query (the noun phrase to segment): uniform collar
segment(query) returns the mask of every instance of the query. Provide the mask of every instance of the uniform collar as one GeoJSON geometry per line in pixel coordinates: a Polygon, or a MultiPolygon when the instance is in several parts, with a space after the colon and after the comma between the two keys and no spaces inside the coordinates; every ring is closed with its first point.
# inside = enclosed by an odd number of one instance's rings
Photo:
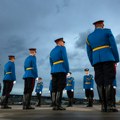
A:
{"type": "Polygon", "coordinates": [[[31,54],[30,54],[30,56],[36,56],[31,54]]]}
{"type": "Polygon", "coordinates": [[[13,61],[9,60],[9,62],[14,63],[13,61]]]}
{"type": "Polygon", "coordinates": [[[104,29],[100,27],[96,27],[98,28],[95,28],[95,30],[98,29],[104,29]]]}

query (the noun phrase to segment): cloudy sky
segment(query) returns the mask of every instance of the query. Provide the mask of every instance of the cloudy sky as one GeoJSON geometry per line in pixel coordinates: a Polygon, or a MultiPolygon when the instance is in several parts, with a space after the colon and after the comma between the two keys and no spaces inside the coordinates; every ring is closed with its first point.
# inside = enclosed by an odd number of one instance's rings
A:
{"type": "MultiPolygon", "coordinates": [[[[4,64],[8,61],[8,55],[13,53],[16,57],[16,68],[17,82],[13,89],[12,93],[16,93],[21,94],[23,93],[23,82],[22,77],[24,73],[23,68],[23,64],[25,59],[28,55],[28,48],[33,47],[37,47],[37,63],[39,72],[39,76],[43,78],[44,82],[44,88],[43,95],[49,95],[48,90],[49,82],[51,78],[50,74],[49,55],[50,51],[55,45],[54,40],[60,37],[64,37],[66,44],[67,51],[70,65],[70,69],[73,74],[76,83],[75,90],[75,97],[84,97],[84,93],[82,90],[82,80],[84,73],[83,68],[89,67],[92,74],[94,75],[93,67],[91,67],[86,54],[85,43],[86,38],[88,34],[94,30],[94,26],[91,24],[95,21],[101,19],[105,20],[105,27],[111,29],[116,39],[117,44],[120,51],[120,13],[119,15],[120,7],[120,0],[100,0],[102,1],[96,0],[0,0],[0,80],[2,83],[3,73],[3,68],[4,64]]],[[[120,73],[119,65],[117,69],[118,70],[117,75],[118,85],[120,87],[120,81],[119,83],[120,76],[118,73],[120,73]]],[[[117,94],[118,100],[120,97],[120,89],[118,86],[117,91],[118,90],[117,94]]],[[[95,88],[95,97],[97,97],[97,93],[95,88]]]]}

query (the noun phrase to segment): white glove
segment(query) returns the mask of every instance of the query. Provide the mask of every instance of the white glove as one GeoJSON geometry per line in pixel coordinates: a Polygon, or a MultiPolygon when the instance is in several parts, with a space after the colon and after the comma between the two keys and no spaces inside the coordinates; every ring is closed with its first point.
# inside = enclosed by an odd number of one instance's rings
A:
{"type": "Polygon", "coordinates": [[[85,89],[82,90],[85,91],[85,89]]]}
{"type": "Polygon", "coordinates": [[[90,88],[90,90],[93,90],[93,88],[90,88]]]}
{"type": "Polygon", "coordinates": [[[13,84],[16,84],[16,81],[14,81],[13,84]]]}
{"type": "Polygon", "coordinates": [[[115,65],[118,66],[120,64],[118,63],[115,65]]]}
{"type": "Polygon", "coordinates": [[[71,89],[72,92],[75,90],[71,89]]]}
{"type": "Polygon", "coordinates": [[[50,94],[50,89],[49,92],[50,94]]]}
{"type": "Polygon", "coordinates": [[[38,92],[41,94],[43,92],[38,92]]]}
{"type": "Polygon", "coordinates": [[[38,82],[38,77],[36,79],[38,82]]]}
{"type": "Polygon", "coordinates": [[[66,90],[63,90],[63,93],[66,93],[66,90]]]}
{"type": "Polygon", "coordinates": [[[116,89],[116,86],[113,86],[114,89],[116,89]]]}

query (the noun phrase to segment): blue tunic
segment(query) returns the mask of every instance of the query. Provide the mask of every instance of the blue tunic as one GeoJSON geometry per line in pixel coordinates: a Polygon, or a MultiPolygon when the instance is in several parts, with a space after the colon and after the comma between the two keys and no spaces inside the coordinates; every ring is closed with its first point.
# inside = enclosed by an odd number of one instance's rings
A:
{"type": "Polygon", "coordinates": [[[43,82],[38,83],[40,82],[38,82],[36,86],[35,92],[38,93],[42,92],[40,93],[42,93],[43,87],[43,82]]]}
{"type": "Polygon", "coordinates": [[[88,89],[93,88],[94,83],[93,78],[93,77],[90,73],[89,75],[85,75],[83,78],[83,89],[88,89]]]}
{"type": "Polygon", "coordinates": [[[119,56],[116,44],[115,39],[110,29],[105,29],[97,28],[99,29],[95,29],[95,31],[88,35],[87,42],[86,40],[87,46],[87,52],[89,60],[92,66],[98,63],[102,62],[111,61],[115,61],[116,63],[119,62],[119,56]],[[110,46],[108,47],[93,51],[93,49],[100,47],[103,46],[110,46]]]}
{"type": "Polygon", "coordinates": [[[35,78],[35,80],[38,76],[38,74],[36,62],[36,57],[31,55],[29,56],[25,59],[24,66],[24,70],[25,72],[23,76],[23,80],[25,78],[32,77],[30,78],[35,78]]]}
{"type": "Polygon", "coordinates": [[[64,46],[57,46],[51,51],[50,55],[50,58],[51,72],[52,73],[64,72],[67,73],[69,72],[69,65],[67,56],[66,49],[64,46]],[[63,62],[58,64],[55,64],[53,63],[61,60],[63,60],[63,62]]]}
{"type": "Polygon", "coordinates": [[[4,67],[4,76],[3,80],[15,81],[16,79],[15,69],[15,65],[14,62],[12,62],[10,61],[6,63],[4,67]]]}
{"type": "Polygon", "coordinates": [[[68,76],[66,85],[65,90],[69,91],[70,90],[74,90],[74,86],[75,82],[74,84],[74,78],[73,77],[69,77],[68,76]]]}

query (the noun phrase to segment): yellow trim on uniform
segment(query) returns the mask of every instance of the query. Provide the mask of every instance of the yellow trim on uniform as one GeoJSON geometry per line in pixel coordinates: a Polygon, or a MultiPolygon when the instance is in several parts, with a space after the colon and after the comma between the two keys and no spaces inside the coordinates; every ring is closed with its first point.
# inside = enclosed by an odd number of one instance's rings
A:
{"type": "Polygon", "coordinates": [[[89,39],[86,39],[86,43],[90,46],[90,44],[88,40],[89,39]]]}
{"type": "Polygon", "coordinates": [[[72,86],[72,84],[67,84],[67,86],[72,86]]]}
{"type": "Polygon", "coordinates": [[[72,82],[72,80],[68,80],[68,82],[72,82]]]}
{"type": "Polygon", "coordinates": [[[32,70],[34,68],[30,67],[28,68],[25,69],[27,70],[32,70]]]}
{"type": "Polygon", "coordinates": [[[92,51],[96,51],[104,48],[109,48],[111,46],[107,45],[103,45],[105,46],[100,46],[93,49],[92,51]]]}
{"type": "Polygon", "coordinates": [[[91,82],[85,82],[85,84],[91,84],[91,82]]]}
{"type": "Polygon", "coordinates": [[[11,74],[13,72],[6,72],[6,74],[11,74]]]}
{"type": "Polygon", "coordinates": [[[60,60],[53,63],[54,65],[57,64],[65,62],[62,60],[60,60]]]}

